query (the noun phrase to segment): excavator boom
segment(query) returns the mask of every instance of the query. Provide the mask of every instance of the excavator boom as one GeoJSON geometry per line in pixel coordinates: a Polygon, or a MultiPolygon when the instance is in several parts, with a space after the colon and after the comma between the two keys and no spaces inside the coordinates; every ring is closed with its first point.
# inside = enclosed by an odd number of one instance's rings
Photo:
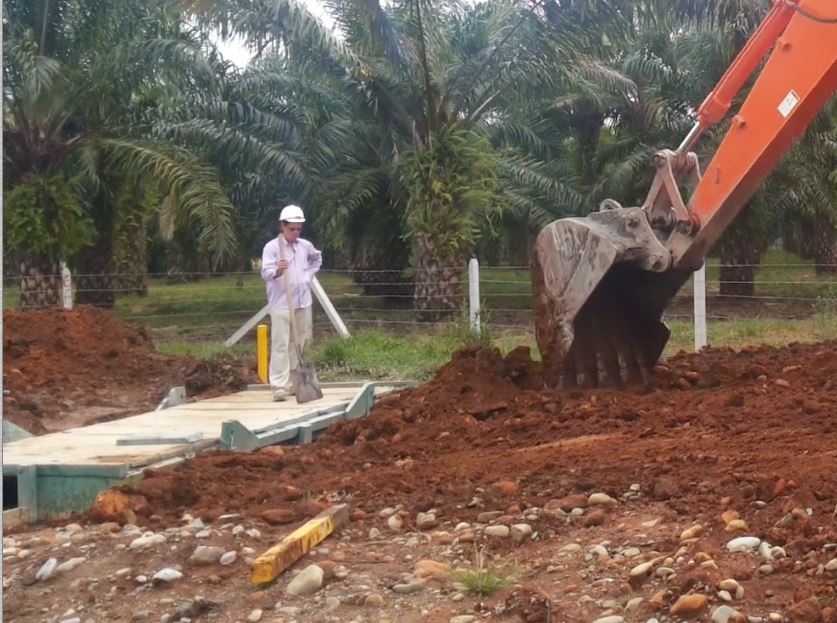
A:
{"type": "Polygon", "coordinates": [[[771,10],[698,110],[696,125],[676,150],[662,150],[653,157],[656,175],[643,206],[624,208],[612,200],[603,201],[600,211],[583,218],[560,219],[546,226],[538,236],[532,258],[532,273],[536,334],[548,385],[593,387],[647,380],[671,333],[661,319],[666,306],[695,269],[700,268],[714,243],[739,213],[752,194],[837,90],[837,4],[832,0],[775,0],[771,10]],[[697,158],[690,150],[708,128],[724,119],[734,98],[761,63],[765,62],[741,109],[732,118],[729,128],[702,176],[697,158]],[[686,204],[679,187],[688,182],[695,188],[686,204]]]}

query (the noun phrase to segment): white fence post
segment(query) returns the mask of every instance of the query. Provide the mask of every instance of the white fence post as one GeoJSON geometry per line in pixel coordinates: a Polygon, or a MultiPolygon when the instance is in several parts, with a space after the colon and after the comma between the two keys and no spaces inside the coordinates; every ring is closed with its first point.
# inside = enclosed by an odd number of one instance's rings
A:
{"type": "Polygon", "coordinates": [[[73,306],[72,280],[71,273],[65,262],[61,262],[62,291],[63,299],[63,307],[68,310],[72,310],[73,306]]]}
{"type": "Polygon", "coordinates": [[[468,271],[469,297],[470,325],[471,330],[477,333],[480,333],[480,307],[479,284],[479,263],[476,258],[472,258],[469,262],[468,271]]]}
{"type": "Polygon", "coordinates": [[[708,344],[707,335],[706,302],[706,269],[704,263],[701,268],[693,273],[693,284],[694,290],[693,294],[694,310],[694,342],[695,350],[699,351],[708,344]]]}

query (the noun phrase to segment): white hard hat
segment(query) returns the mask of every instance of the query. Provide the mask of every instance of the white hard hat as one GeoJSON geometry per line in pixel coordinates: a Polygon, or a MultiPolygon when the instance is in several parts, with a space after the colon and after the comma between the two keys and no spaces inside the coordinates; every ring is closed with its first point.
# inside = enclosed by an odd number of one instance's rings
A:
{"type": "Polygon", "coordinates": [[[280,221],[295,223],[304,223],[305,219],[303,211],[298,205],[291,204],[284,207],[281,212],[279,218],[280,221]]]}

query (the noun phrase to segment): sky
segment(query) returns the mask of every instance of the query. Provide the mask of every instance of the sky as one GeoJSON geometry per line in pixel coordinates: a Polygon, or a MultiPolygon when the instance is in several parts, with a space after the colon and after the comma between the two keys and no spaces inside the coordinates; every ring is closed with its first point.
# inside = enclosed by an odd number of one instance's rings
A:
{"type": "MultiPolygon", "coordinates": [[[[222,41],[216,37],[215,42],[224,58],[239,67],[245,67],[250,59],[250,53],[244,45],[241,40],[232,40],[222,41]]],[[[333,28],[333,20],[331,20],[320,0],[302,0],[302,3],[307,6],[310,12],[325,24],[333,28]]]]}

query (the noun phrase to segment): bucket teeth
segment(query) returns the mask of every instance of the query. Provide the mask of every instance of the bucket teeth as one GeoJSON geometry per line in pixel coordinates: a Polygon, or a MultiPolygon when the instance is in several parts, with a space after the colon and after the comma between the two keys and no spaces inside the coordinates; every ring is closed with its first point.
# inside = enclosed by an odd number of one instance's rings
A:
{"type": "Polygon", "coordinates": [[[628,385],[648,385],[651,371],[667,343],[671,331],[660,319],[667,303],[688,278],[689,272],[668,270],[667,251],[655,236],[639,208],[626,208],[596,214],[586,218],[558,220],[545,228],[536,242],[532,268],[537,337],[547,384],[556,387],[622,387],[628,385]]]}

